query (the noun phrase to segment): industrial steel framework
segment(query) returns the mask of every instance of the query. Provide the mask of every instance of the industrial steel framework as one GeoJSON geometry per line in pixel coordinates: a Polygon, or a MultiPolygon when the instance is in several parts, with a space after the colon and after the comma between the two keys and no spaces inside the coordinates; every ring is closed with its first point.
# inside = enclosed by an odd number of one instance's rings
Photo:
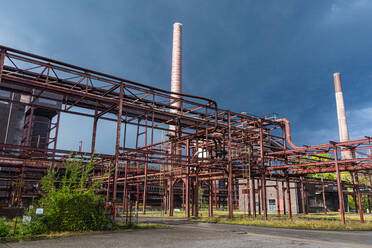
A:
{"type": "MultiPolygon", "coordinates": [[[[345,222],[343,203],[343,187],[353,187],[356,191],[360,203],[361,191],[366,194],[371,194],[371,186],[359,184],[358,177],[361,173],[369,175],[372,165],[370,152],[372,137],[344,142],[332,142],[328,144],[300,147],[294,145],[291,138],[289,121],[285,119],[273,120],[246,115],[218,108],[217,103],[211,99],[193,95],[171,92],[121,78],[72,65],[0,45],[0,90],[21,94],[29,97],[29,101],[18,101],[13,98],[0,96],[0,100],[12,104],[23,104],[29,108],[29,117],[25,119],[22,142],[19,146],[0,141],[0,168],[12,168],[8,176],[2,176],[1,180],[11,182],[18,180],[21,186],[17,189],[9,185],[1,190],[18,191],[15,202],[22,200],[22,196],[29,194],[38,195],[38,189],[33,190],[26,187],[27,183],[37,183],[39,179],[29,176],[37,172],[43,174],[57,167],[62,168],[65,161],[76,155],[87,161],[94,155],[99,161],[92,180],[103,180],[101,191],[106,193],[107,207],[114,209],[121,207],[128,212],[129,199],[136,199],[138,205],[141,200],[144,214],[149,202],[154,199],[161,199],[163,206],[173,216],[174,195],[182,196],[187,217],[198,214],[199,186],[207,190],[209,199],[209,214],[213,216],[213,203],[217,204],[216,199],[217,182],[222,180],[227,182],[226,194],[219,195],[227,198],[229,217],[233,217],[234,194],[239,179],[249,179],[244,193],[252,197],[255,203],[255,192],[260,191],[263,216],[267,219],[266,192],[266,180],[275,180],[281,183],[286,195],[288,217],[292,217],[289,182],[322,184],[324,193],[324,184],[337,184],[339,195],[339,203],[342,223],[345,222]],[[93,123],[91,145],[91,152],[74,151],[57,149],[58,132],[61,113],[65,113],[92,118],[93,123]],[[49,127],[55,136],[46,141],[47,146],[40,147],[40,138],[31,137],[30,127],[33,121],[32,112],[41,109],[45,109],[58,113],[49,127]],[[115,149],[112,154],[95,154],[97,128],[98,122],[104,120],[116,122],[115,149]],[[311,173],[337,172],[337,182],[318,180],[306,176],[311,173]],[[349,185],[341,181],[340,174],[344,171],[353,172],[355,185],[349,185]],[[36,100],[42,98],[56,103],[54,107],[41,105],[36,100]],[[341,151],[350,151],[354,157],[348,159],[340,159],[341,151]],[[135,139],[128,130],[129,126],[136,127],[135,139]],[[323,154],[331,154],[325,160],[323,154]],[[255,185],[256,179],[261,185],[255,185]]],[[[247,211],[256,216],[256,207],[247,211]]],[[[362,222],[363,212],[359,210],[362,222]]],[[[275,189],[279,190],[278,182],[275,189]]]]}

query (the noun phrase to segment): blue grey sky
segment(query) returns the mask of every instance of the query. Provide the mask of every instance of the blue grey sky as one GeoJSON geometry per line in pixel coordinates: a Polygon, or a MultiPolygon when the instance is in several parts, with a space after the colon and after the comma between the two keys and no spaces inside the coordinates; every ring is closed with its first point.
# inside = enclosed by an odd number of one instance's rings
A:
{"type": "MultiPolygon", "coordinates": [[[[221,107],[237,112],[248,112],[260,116],[275,112],[291,121],[293,128],[293,139],[298,145],[327,143],[331,140],[338,140],[337,121],[332,74],[337,71],[341,73],[351,139],[356,139],[367,135],[372,136],[372,100],[370,96],[372,91],[372,1],[368,0],[302,0],[264,0],[164,0],[82,1],[12,0],[1,3],[0,44],[24,50],[165,89],[170,89],[172,26],[175,21],[184,24],[183,55],[183,92],[215,99],[221,107]]],[[[59,147],[65,149],[76,149],[80,139],[89,144],[91,120],[64,116],[60,132],[59,147]]],[[[99,129],[97,151],[102,152],[111,152],[114,144],[114,124],[102,122],[99,129]]],[[[85,144],[84,149],[89,150],[89,146],[85,144]]]]}

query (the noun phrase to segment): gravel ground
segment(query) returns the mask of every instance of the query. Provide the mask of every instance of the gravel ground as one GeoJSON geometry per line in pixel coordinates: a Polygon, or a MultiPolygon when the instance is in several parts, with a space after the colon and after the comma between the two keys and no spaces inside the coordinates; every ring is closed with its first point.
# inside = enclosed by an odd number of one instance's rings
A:
{"type": "Polygon", "coordinates": [[[246,226],[225,224],[191,223],[184,220],[174,220],[150,219],[146,218],[141,220],[141,222],[153,222],[171,224],[170,228],[149,229],[130,231],[106,232],[94,233],[56,239],[3,244],[0,247],[14,248],[19,247],[39,248],[56,247],[77,247],[99,248],[108,247],[112,248],[133,247],[175,247],[180,248],[203,247],[225,248],[228,247],[254,247],[259,248],[268,247],[273,248],[301,247],[305,248],[310,247],[328,248],[333,247],[356,247],[361,248],[368,247],[372,247],[372,232],[367,231],[363,232],[353,231],[349,232],[300,230],[246,226]]]}

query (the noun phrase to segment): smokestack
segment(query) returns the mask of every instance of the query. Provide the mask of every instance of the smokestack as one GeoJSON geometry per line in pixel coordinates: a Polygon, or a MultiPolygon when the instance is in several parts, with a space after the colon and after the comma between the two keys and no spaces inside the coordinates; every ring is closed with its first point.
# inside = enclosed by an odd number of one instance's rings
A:
{"type": "MultiPolygon", "coordinates": [[[[337,72],[333,74],[334,79],[335,91],[335,92],[337,111],[338,120],[339,134],[339,138],[341,142],[348,141],[349,141],[349,136],[346,118],[344,102],[342,89],[341,85],[340,74],[341,73],[337,72]]],[[[341,154],[342,159],[350,159],[352,158],[351,153],[350,151],[342,151],[341,154]]]]}
{"type": "MultiPolygon", "coordinates": [[[[172,59],[171,82],[171,92],[182,93],[182,23],[174,23],[173,28],[173,40],[172,59]]],[[[178,113],[182,106],[181,96],[176,94],[171,94],[172,97],[180,99],[178,102],[176,99],[171,99],[171,106],[178,109],[171,109],[170,112],[174,113],[178,113]]],[[[170,125],[170,130],[176,130],[176,127],[174,125],[170,125]]],[[[174,135],[174,131],[173,134],[170,135],[174,135]]]]}

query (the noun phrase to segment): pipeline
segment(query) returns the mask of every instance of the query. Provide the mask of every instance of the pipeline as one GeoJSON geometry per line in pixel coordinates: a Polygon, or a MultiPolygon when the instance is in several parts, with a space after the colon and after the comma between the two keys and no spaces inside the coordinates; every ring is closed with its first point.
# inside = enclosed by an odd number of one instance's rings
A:
{"type": "Polygon", "coordinates": [[[301,148],[301,147],[294,145],[292,141],[291,136],[290,124],[288,119],[283,118],[281,119],[275,120],[275,122],[277,122],[284,123],[285,125],[286,140],[290,146],[294,149],[298,149],[301,148]]]}

